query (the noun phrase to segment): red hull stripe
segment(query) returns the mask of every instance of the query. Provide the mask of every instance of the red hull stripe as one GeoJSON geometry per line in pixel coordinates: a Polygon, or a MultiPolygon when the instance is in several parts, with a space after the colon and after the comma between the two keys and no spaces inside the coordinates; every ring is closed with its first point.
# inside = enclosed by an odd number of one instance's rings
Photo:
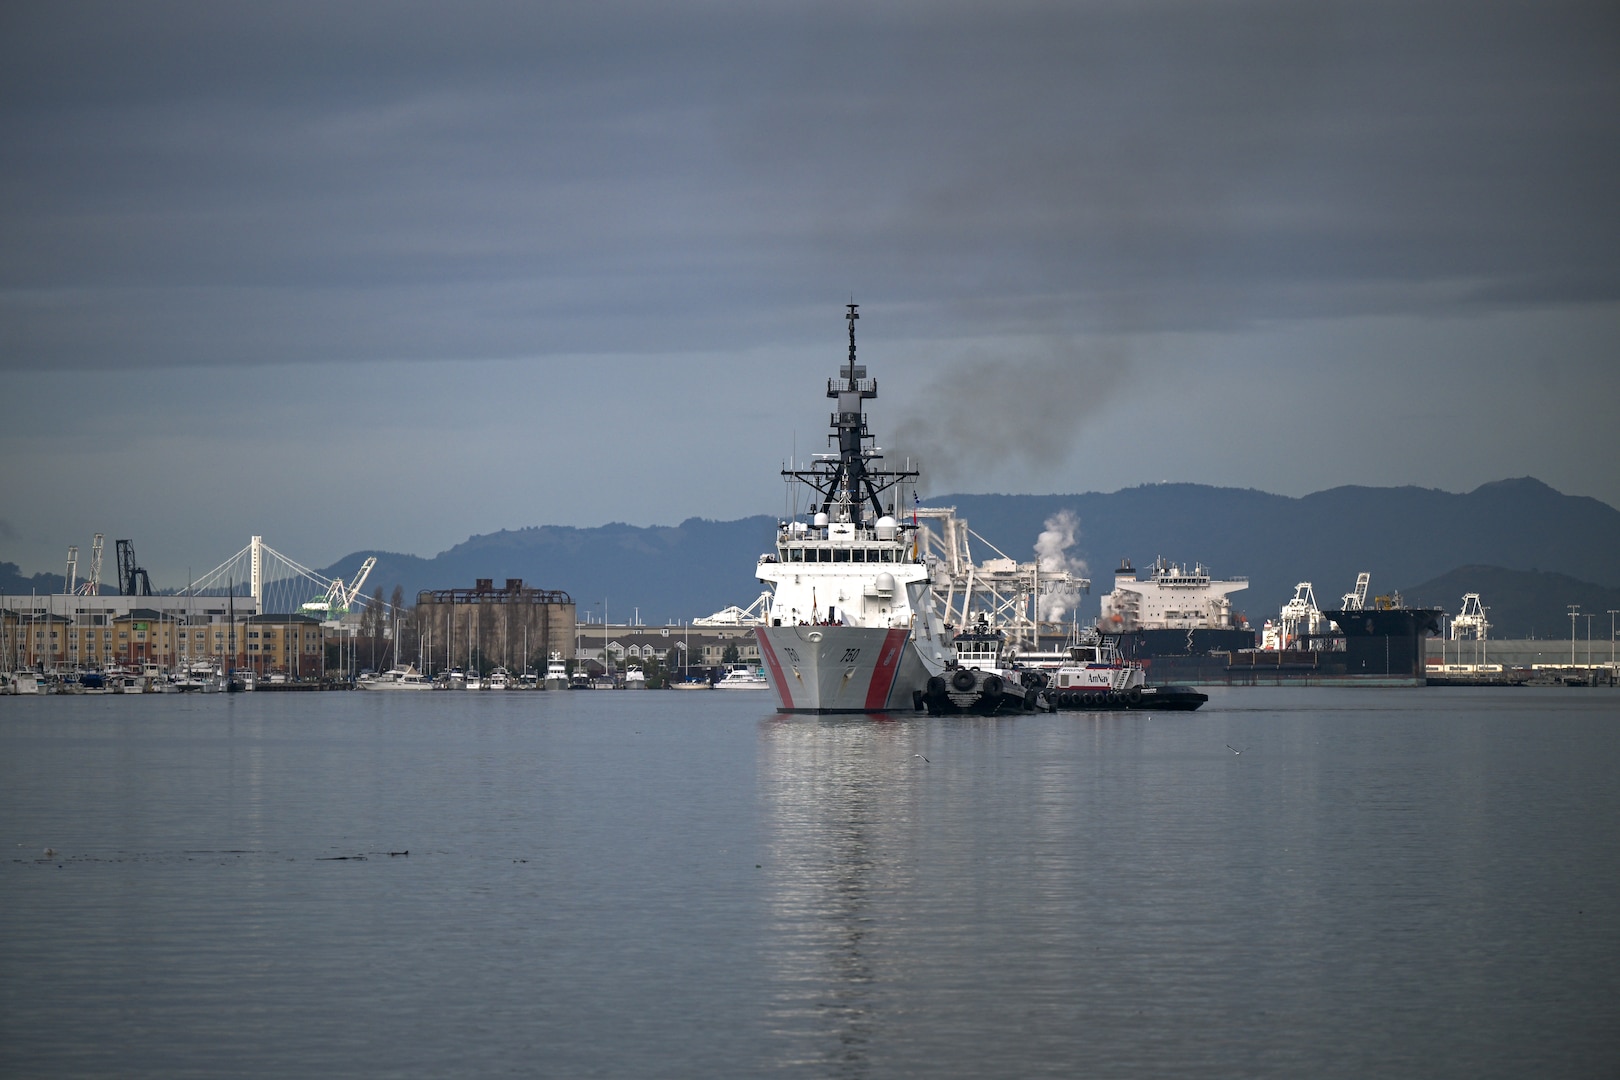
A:
{"type": "Polygon", "coordinates": [[[762,653],[770,670],[773,684],[777,691],[783,708],[792,709],[793,705],[790,687],[784,676],[780,663],[768,639],[764,628],[756,629],[756,637],[760,645],[762,653]]]}
{"type": "Polygon", "coordinates": [[[865,707],[869,711],[881,711],[885,708],[897,675],[909,634],[907,629],[890,629],[887,633],[877,666],[871,677],[865,707]]]}

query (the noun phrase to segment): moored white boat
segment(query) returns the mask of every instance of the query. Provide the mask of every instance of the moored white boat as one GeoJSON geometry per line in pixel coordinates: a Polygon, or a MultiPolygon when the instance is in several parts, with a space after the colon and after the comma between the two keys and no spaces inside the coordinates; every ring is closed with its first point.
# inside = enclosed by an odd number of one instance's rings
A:
{"type": "Polygon", "coordinates": [[[46,690],[46,681],[42,673],[26,669],[5,674],[3,684],[4,692],[10,695],[27,695],[44,694],[46,690]]]}
{"type": "Polygon", "coordinates": [[[762,670],[750,668],[745,665],[738,665],[731,668],[721,680],[713,685],[717,690],[766,690],[770,685],[768,678],[762,670]]]}
{"type": "Polygon", "coordinates": [[[433,682],[417,670],[414,665],[397,665],[389,670],[356,680],[356,686],[365,690],[433,690],[433,682]]]}
{"type": "Polygon", "coordinates": [[[548,659],[544,682],[544,689],[549,690],[560,690],[569,688],[570,683],[566,663],[560,653],[553,652],[548,659]]]}

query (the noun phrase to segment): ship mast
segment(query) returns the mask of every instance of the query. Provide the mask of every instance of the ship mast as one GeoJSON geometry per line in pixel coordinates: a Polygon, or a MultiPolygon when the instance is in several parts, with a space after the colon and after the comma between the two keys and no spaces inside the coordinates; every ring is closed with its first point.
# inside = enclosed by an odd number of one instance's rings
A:
{"type": "Polygon", "coordinates": [[[831,416],[830,443],[836,440],[838,454],[820,456],[819,467],[807,470],[784,470],[782,475],[805,482],[822,496],[819,511],[838,521],[846,521],[859,526],[868,524],[866,509],[870,507],[872,521],[886,515],[879,495],[904,480],[916,478],[915,470],[892,472],[869,468],[869,462],[878,456],[863,411],[863,401],[877,398],[877,380],[868,378],[866,368],[857,361],[854,323],[859,317],[857,304],[849,303],[846,315],[849,336],[848,357],[837,378],[828,379],[827,398],[837,400],[836,410],[831,416]]]}

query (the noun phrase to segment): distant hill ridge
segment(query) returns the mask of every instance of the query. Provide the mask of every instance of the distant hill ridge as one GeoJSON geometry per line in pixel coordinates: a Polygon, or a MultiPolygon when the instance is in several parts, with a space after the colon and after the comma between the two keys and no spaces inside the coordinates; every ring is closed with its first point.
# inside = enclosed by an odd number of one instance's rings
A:
{"type": "MultiPolygon", "coordinates": [[[[1562,578],[1600,588],[1620,588],[1620,512],[1597,499],[1563,494],[1527,476],[1490,483],[1463,494],[1418,487],[1340,487],[1296,498],[1258,491],[1191,484],[1144,485],[1114,492],[1059,495],[945,495],[927,499],[927,506],[955,506],[977,532],[1009,555],[1027,560],[1046,519],[1067,508],[1080,517],[1080,534],[1069,555],[1085,561],[1095,586],[1082,612],[1096,613],[1098,597],[1111,589],[1114,568],[1126,557],[1141,569],[1156,556],[1208,565],[1216,576],[1247,576],[1251,586],[1233,601],[1257,623],[1274,615],[1300,581],[1312,581],[1319,603],[1327,608],[1353,587],[1357,572],[1370,571],[1373,593],[1453,588],[1457,596],[1436,595],[1436,604],[1455,612],[1463,591],[1489,592],[1483,568],[1533,575],[1543,590],[1570,590],[1562,578]],[[1470,568],[1481,580],[1479,587],[1461,588],[1466,576],[1460,568],[1470,568]]],[[[725,522],[694,518],[675,526],[638,526],[616,523],[590,528],[542,525],[475,536],[431,558],[385,552],[355,552],[322,571],[349,578],[368,554],[380,559],[369,583],[389,593],[397,582],[412,600],[419,589],[470,586],[476,578],[523,578],[529,585],[567,590],[586,613],[606,601],[608,618],[660,623],[709,614],[729,604],[748,604],[761,590],[752,573],[758,556],[773,544],[775,518],[763,515],[725,522]]],[[[1485,594],[1499,627],[1518,619],[1513,604],[1485,594]]]]}

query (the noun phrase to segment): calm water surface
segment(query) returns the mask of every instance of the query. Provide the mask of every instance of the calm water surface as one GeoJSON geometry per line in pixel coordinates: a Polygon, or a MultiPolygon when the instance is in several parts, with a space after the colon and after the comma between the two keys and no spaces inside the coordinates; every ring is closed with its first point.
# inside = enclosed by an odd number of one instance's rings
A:
{"type": "Polygon", "coordinates": [[[1196,715],[1061,715],[955,720],[778,717],[761,693],[278,694],[0,699],[0,1072],[0,1076],[310,1076],[825,1077],[1620,1076],[1620,694],[1595,690],[1223,689],[1196,715]]]}

